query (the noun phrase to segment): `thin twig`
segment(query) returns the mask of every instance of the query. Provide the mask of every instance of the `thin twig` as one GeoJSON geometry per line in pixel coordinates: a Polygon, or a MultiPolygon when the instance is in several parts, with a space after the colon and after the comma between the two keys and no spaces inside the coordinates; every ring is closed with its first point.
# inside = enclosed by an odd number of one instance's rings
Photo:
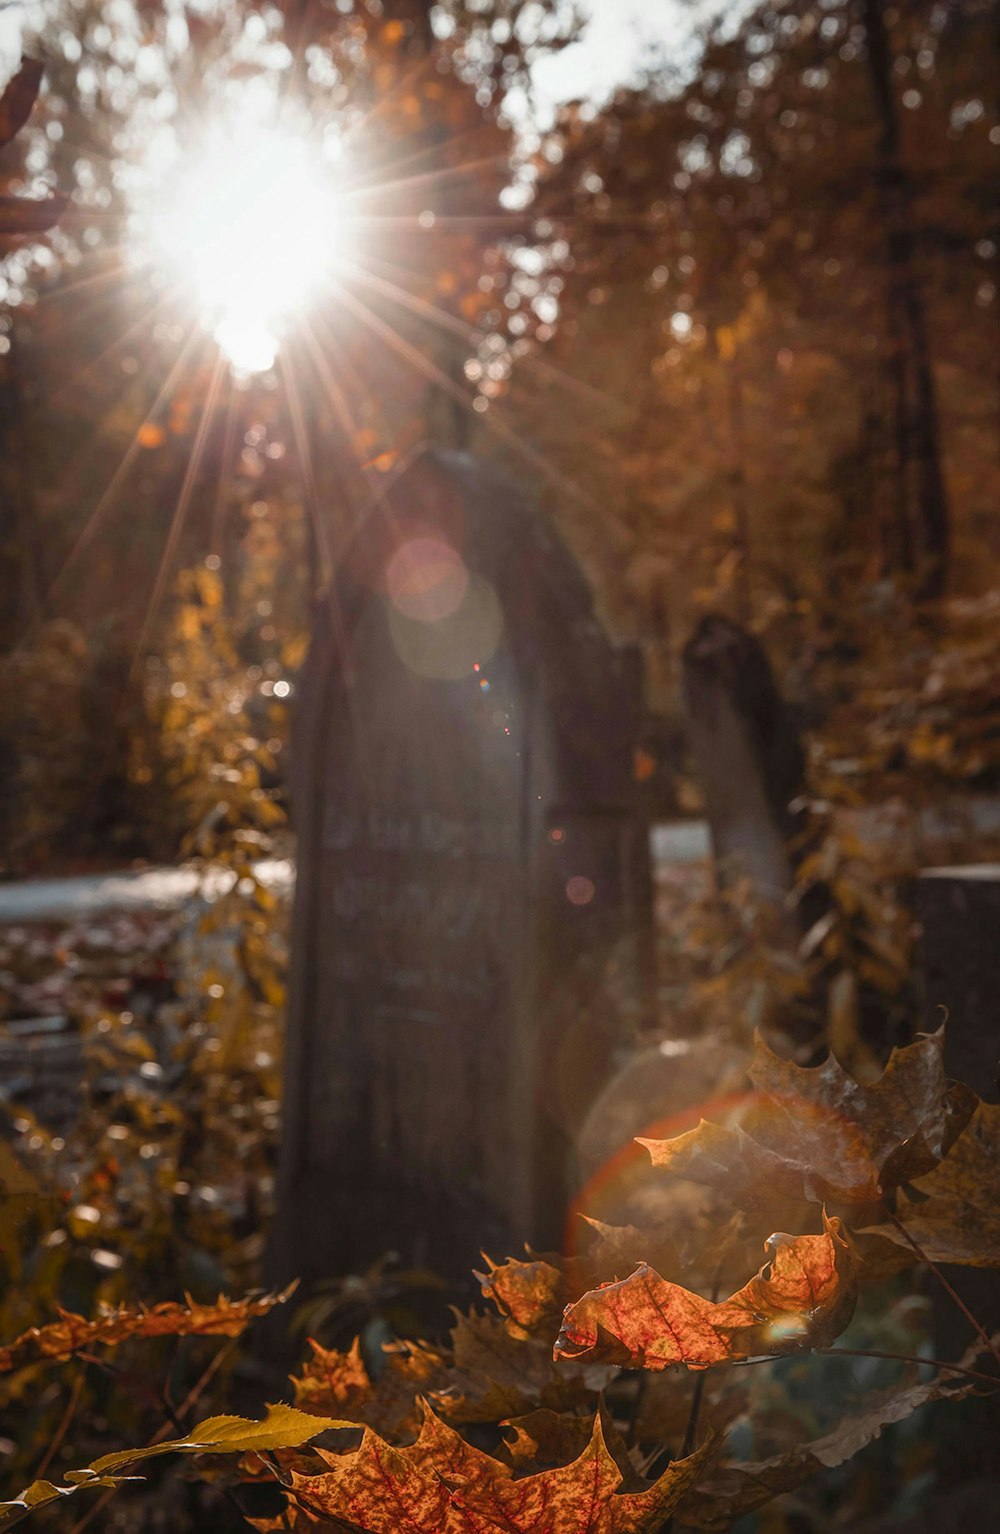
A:
{"type": "Polygon", "coordinates": [[[681,1459],[687,1457],[692,1451],[695,1439],[707,1372],[703,1369],[698,1375],[693,1392],[688,1420],[680,1454],[681,1459]]]}
{"type": "MultiPolygon", "coordinates": [[[[693,1393],[690,1410],[681,1451],[681,1459],[691,1453],[694,1447],[706,1376],[706,1370],[698,1374],[693,1393]]],[[[710,1299],[713,1304],[717,1302],[720,1286],[722,1266],[725,1252],[716,1267],[711,1288],[710,1299]]]]}
{"type": "MultiPolygon", "coordinates": [[[[233,1339],[215,1355],[174,1415],[182,1419],[194,1406],[212,1378],[232,1351],[237,1341],[233,1339]]],[[[113,1497],[116,1489],[112,1487],[105,1490],[84,1516],[73,1525],[68,1534],[82,1534],[113,1497]]],[[[170,1426],[164,1423],[147,1443],[146,1447],[152,1447],[163,1441],[170,1433],[170,1426]]],[[[99,1363],[103,1360],[93,1360],[99,1363]]]]}
{"type": "Polygon", "coordinates": [[[86,1371],[86,1365],[77,1372],[63,1417],[47,1450],[35,1473],[34,1479],[39,1480],[43,1479],[65,1438],[76,1410],[83,1387],[86,1371]]]}
{"type": "Polygon", "coordinates": [[[892,1209],[884,1205],[889,1218],[921,1261],[925,1263],[948,1295],[969,1322],[984,1345],[1000,1363],[1000,1349],[987,1333],[985,1329],[954,1288],[935,1261],[928,1254],[892,1209]]]}
{"type": "MultiPolygon", "coordinates": [[[[986,1374],[949,1361],[917,1355],[907,1355],[894,1352],[841,1348],[815,1348],[810,1351],[817,1355],[882,1359],[948,1370],[980,1380],[995,1387],[1000,1386],[1000,1376],[986,1374]]],[[[732,1362],[731,1367],[743,1367],[773,1363],[794,1355],[788,1354],[767,1354],[732,1362]]]]}
{"type": "Polygon", "coordinates": [[[101,1495],[84,1516],[74,1524],[68,1534],[81,1534],[93,1521],[96,1516],[108,1504],[115,1492],[116,1488],[110,1487],[103,1491],[101,1495]]]}
{"type": "MultiPolygon", "coordinates": [[[[707,1374],[707,1370],[702,1370],[698,1375],[694,1388],[685,1432],[679,1458],[684,1459],[693,1451],[707,1374]]],[[[714,1304],[717,1300],[720,1286],[722,1263],[721,1257],[713,1278],[710,1301],[714,1304]]],[[[674,1527],[674,1519],[672,1514],[662,1529],[662,1534],[670,1534],[674,1527]]]]}
{"type": "Polygon", "coordinates": [[[630,1448],[635,1445],[638,1425],[643,1405],[648,1388],[648,1371],[640,1371],[636,1388],[635,1396],[625,1439],[626,1446],[630,1448]]]}
{"type": "MultiPolygon", "coordinates": [[[[916,1355],[905,1355],[894,1352],[871,1350],[840,1348],[815,1348],[814,1352],[825,1356],[869,1358],[908,1363],[951,1371],[989,1384],[995,1388],[1000,1387],[1000,1376],[991,1375],[948,1361],[916,1355]]],[[[765,1360],[751,1360],[748,1362],[767,1361],[765,1360]]]]}
{"type": "Polygon", "coordinates": [[[212,1359],[177,1410],[177,1414],[183,1419],[198,1401],[212,1379],[232,1353],[237,1345],[237,1339],[231,1339],[212,1359]]]}

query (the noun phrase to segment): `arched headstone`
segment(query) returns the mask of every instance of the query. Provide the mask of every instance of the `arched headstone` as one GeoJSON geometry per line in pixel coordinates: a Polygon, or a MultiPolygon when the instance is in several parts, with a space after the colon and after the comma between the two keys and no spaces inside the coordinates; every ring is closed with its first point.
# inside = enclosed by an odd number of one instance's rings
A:
{"type": "Polygon", "coordinates": [[[634,653],[613,647],[595,619],[589,592],[573,560],[529,499],[505,478],[463,454],[425,454],[399,478],[361,527],[317,624],[299,700],[292,797],[299,850],[278,1217],[271,1249],[274,1276],[344,1273],[390,1249],[445,1272],[466,1273],[480,1250],[559,1240],[572,1174],[572,1132],[604,1080],[608,1056],[639,997],[649,918],[648,845],[633,791],[632,752],[639,716],[639,675],[634,653]]]}

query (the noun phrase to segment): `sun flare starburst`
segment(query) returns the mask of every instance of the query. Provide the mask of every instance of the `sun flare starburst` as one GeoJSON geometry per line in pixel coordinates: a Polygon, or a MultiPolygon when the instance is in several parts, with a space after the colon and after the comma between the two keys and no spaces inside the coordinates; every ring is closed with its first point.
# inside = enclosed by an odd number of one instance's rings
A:
{"type": "Polygon", "coordinates": [[[303,134],[262,122],[228,122],[215,125],[196,148],[179,161],[166,196],[158,200],[148,228],[156,254],[178,279],[192,288],[202,324],[209,329],[237,372],[257,374],[272,367],[283,335],[292,318],[318,297],[343,245],[344,224],[341,201],[324,162],[303,134]]]}

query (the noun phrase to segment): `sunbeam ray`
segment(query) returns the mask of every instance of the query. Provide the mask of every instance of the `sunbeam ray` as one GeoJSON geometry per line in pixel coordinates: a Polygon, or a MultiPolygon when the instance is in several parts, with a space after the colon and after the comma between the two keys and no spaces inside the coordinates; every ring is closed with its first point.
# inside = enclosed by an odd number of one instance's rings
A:
{"type": "MultiPolygon", "coordinates": [[[[43,611],[51,612],[69,575],[100,529],[123,481],[141,448],[140,436],[143,427],[151,424],[173,391],[199,334],[198,326],[192,324],[187,337],[152,405],[146,413],[110,480],[73,544],[63,563],[51,582],[43,604],[43,611]]],[[[22,643],[27,644],[30,635],[26,633],[22,643]]]]}
{"type": "MultiPolygon", "coordinates": [[[[377,264],[385,271],[400,270],[385,263],[369,261],[367,266],[341,261],[341,268],[407,310],[474,345],[484,338],[484,333],[471,323],[451,314],[387,278],[380,278],[371,268],[377,264]]],[[[573,376],[542,358],[535,351],[518,358],[520,366],[546,375],[568,391],[619,414],[623,418],[631,415],[633,409],[623,401],[573,376]]]]}
{"type": "Polygon", "coordinates": [[[475,411],[467,392],[384,321],[345,288],[340,289],[342,301],[376,334],[430,381],[436,384],[452,399],[479,420],[496,436],[542,473],[547,480],[593,512],[600,514],[600,504],[584,489],[549,462],[545,455],[522,439],[517,432],[498,419],[492,410],[482,413],[475,411]]]}
{"type": "Polygon", "coordinates": [[[236,435],[240,419],[240,393],[233,385],[231,374],[227,373],[229,388],[218,483],[214,502],[209,541],[209,552],[221,556],[224,552],[224,527],[227,509],[226,502],[231,466],[235,460],[236,435]]]}
{"type": "Polygon", "coordinates": [[[169,527],[145,617],[138,636],[126,686],[126,694],[133,684],[143,662],[146,644],[156,619],[166,586],[172,571],[176,550],[184,525],[214,414],[222,379],[228,366],[225,356],[217,353],[202,409],[201,417],[169,527]]]}
{"type": "MultiPolygon", "coordinates": [[[[496,153],[453,166],[442,167],[410,177],[404,177],[389,181],[373,181],[361,187],[350,187],[345,190],[345,201],[360,203],[369,198],[401,191],[415,190],[427,186],[440,186],[450,181],[459,180],[484,169],[498,169],[506,164],[505,157],[496,153]]],[[[439,152],[439,146],[433,148],[439,152]]]]}
{"type": "Polygon", "coordinates": [[[108,363],[114,355],[128,344],[138,330],[153,323],[158,315],[173,297],[173,293],[164,293],[155,299],[151,307],[142,313],[99,353],[69,377],[51,396],[53,404],[62,403],[93,371],[108,363]]]}

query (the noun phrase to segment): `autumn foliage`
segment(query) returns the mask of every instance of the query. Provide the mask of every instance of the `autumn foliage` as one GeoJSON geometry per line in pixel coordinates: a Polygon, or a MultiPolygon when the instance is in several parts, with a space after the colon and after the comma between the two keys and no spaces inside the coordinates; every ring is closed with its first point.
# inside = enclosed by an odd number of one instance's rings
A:
{"type": "Polygon", "coordinates": [[[628,1278],[590,1292],[568,1307],[554,1348],[558,1358],[588,1358],[631,1368],[662,1369],[677,1363],[694,1370],[763,1355],[774,1355],[829,1343],[845,1328],[854,1313],[858,1285],[854,1262],[839,1221],[824,1217],[824,1234],[816,1236],[771,1235],[765,1243],[769,1261],[743,1288],[723,1302],[712,1302],[665,1279],[644,1263],[628,1278]]]}
{"type": "MultiPolygon", "coordinates": [[[[944,1077],[941,1032],[895,1052],[880,1078],[864,1087],[832,1060],[803,1070],[758,1041],[750,1073],[757,1089],[740,1125],[706,1123],[671,1140],[645,1142],[654,1165],[670,1167],[678,1186],[694,1178],[709,1190],[711,1218],[694,1231],[620,1228],[594,1223],[592,1248],[580,1256],[538,1255],[489,1263],[479,1282],[494,1311],[457,1313],[447,1342],[395,1341],[374,1353],[358,1339],[344,1352],[314,1343],[293,1382],[295,1406],[272,1406],[261,1423],[219,1416],[147,1447],[103,1456],[59,1485],[40,1479],[0,1509],[0,1529],[36,1508],[89,1487],[108,1495],[150,1453],[206,1454],[206,1468],[231,1455],[233,1491],[247,1495],[271,1483],[284,1501],[283,1512],[246,1517],[257,1530],[438,1534],[652,1534],[673,1517],[681,1526],[721,1532],[744,1513],[845,1460],[921,1406],[996,1390],[997,1341],[980,1336],[961,1361],[936,1363],[933,1379],[905,1375],[843,1415],[828,1431],[755,1462],[730,1454],[726,1431],[749,1409],[737,1366],[791,1355],[835,1355],[861,1296],[870,1298],[902,1265],[932,1260],[1000,1267],[997,1233],[998,1111],[944,1077]],[[799,1231],[766,1236],[761,1269],[724,1300],[687,1286],[677,1253],[684,1249],[695,1278],[739,1260],[764,1214],[783,1207],[799,1231]],[[641,1259],[644,1248],[670,1268],[668,1277],[641,1259]],[[650,1378],[650,1391],[635,1394],[635,1370],[650,1378]],[[829,1214],[816,1199],[819,1192],[841,1211],[829,1214]]],[[[13,1376],[38,1364],[166,1334],[234,1336],[284,1296],[208,1305],[162,1305],[86,1319],[68,1314],[26,1334],[0,1351],[0,1366],[13,1376]]]]}
{"type": "Polygon", "coordinates": [[[0,1373],[7,1373],[44,1359],[64,1361],[96,1346],[112,1346],[131,1338],[195,1336],[240,1336],[252,1319],[266,1314],[286,1297],[277,1295],[233,1301],[222,1295],[215,1305],[198,1304],[189,1299],[183,1304],[165,1302],[146,1309],[132,1309],[122,1306],[90,1320],[67,1311],[60,1311],[59,1319],[42,1327],[33,1327],[12,1342],[0,1348],[0,1373]]]}
{"type": "MultiPolygon", "coordinates": [[[[273,1165],[282,987],[281,916],[254,863],[284,823],[285,704],[302,652],[302,612],[316,582],[294,430],[272,399],[238,420],[238,485],[216,508],[212,555],[181,578],[117,762],[143,846],[218,856],[227,888],[202,925],[236,932],[240,982],[214,968],[164,1004],[172,1083],[113,981],[94,968],[81,1013],[87,1102],[65,1139],[20,1114],[14,1150],[0,1140],[3,1425],[44,1422],[47,1442],[19,1448],[0,1531],[44,1511],[83,1526],[170,1455],[246,1528],[298,1534],[708,1534],[852,1461],[890,1427],[935,1404],[996,1413],[1000,1352],[967,1311],[963,1356],[929,1360],[923,1291],[948,1268],[1000,1269],[1000,1109],[946,1076],[941,1032],[896,1049],[879,1075],[854,1002],[865,987],[879,999],[882,1042],[913,1035],[906,1002],[913,920],[870,847],[834,823],[866,784],[880,795],[996,785],[997,603],[984,546],[995,458],[978,387],[990,364],[983,262],[987,114],[977,95],[981,6],[941,42],[938,83],[919,61],[933,26],[920,22],[898,57],[930,100],[913,118],[907,155],[934,172],[910,219],[939,285],[934,324],[949,343],[948,413],[973,445],[968,469],[949,440],[953,568],[977,595],[919,611],[901,600],[944,573],[949,531],[913,526],[912,480],[926,442],[907,375],[928,359],[903,355],[883,266],[901,221],[869,198],[875,127],[847,6],[826,6],[825,25],[779,28],[762,58],[752,18],[738,38],[714,38],[702,75],[671,102],[641,92],[601,116],[570,109],[534,155],[534,209],[497,214],[497,190],[510,171],[511,128],[482,106],[525,70],[521,0],[508,0],[492,43],[474,3],[450,74],[421,40],[428,6],[284,7],[337,74],[337,111],[373,137],[374,264],[345,278],[338,360],[352,383],[351,468],[389,467],[428,435],[468,435],[507,455],[525,419],[528,460],[566,500],[559,515],[604,572],[612,603],[647,650],[660,706],[670,690],[678,616],[731,602],[798,659],[801,689],[827,712],[813,745],[814,840],[799,866],[801,887],[832,902],[802,946],[854,999],[825,1019],[841,1059],[784,1058],[758,1037],[743,1091],[709,1120],[668,1138],[642,1138],[656,1195],[633,1225],[585,1217],[562,1252],[483,1256],[482,1302],[431,1333],[378,1311],[344,1335],[295,1331],[302,1356],[290,1381],[263,1388],[252,1351],[285,1295],[203,1298],[254,1283],[273,1165]],[[429,216],[433,234],[398,267],[394,219],[429,216]],[[858,1354],[884,1369],[847,1395],[827,1383],[858,1354]],[[968,147],[963,176],[948,178],[929,121],[968,147]],[[731,169],[741,138],[766,175],[731,169]],[[791,1368],[808,1406],[781,1406],[791,1368]],[[577,482],[581,438],[588,442],[587,487],[577,482]],[[421,167],[400,199],[399,168],[421,167]],[[900,464],[887,437],[896,407],[900,464]],[[514,427],[496,421],[506,392],[514,427]]],[[[101,671],[96,616],[115,597],[131,638],[146,633],[153,538],[80,581],[77,621],[28,627],[27,577],[4,621],[18,639],[0,677],[0,733],[18,742],[14,856],[50,851],[93,791],[78,769],[115,715],[124,677],[101,671]]],[[[206,370],[193,369],[161,412],[131,373],[92,389],[104,318],[91,322],[90,352],[59,309],[35,319],[45,388],[58,376],[67,393],[32,419],[61,444],[15,524],[25,569],[76,548],[76,503],[104,506],[104,482],[77,476],[76,447],[109,444],[139,466],[125,498],[131,522],[164,530],[194,450],[206,370]]],[[[10,187],[7,148],[36,105],[42,69],[25,60],[0,102],[0,254],[35,239],[67,204],[10,187]]],[[[192,14],[186,94],[238,77],[222,20],[192,14]]],[[[765,960],[739,910],[752,986],[709,964],[698,1002],[741,1018],[765,960]]],[[[351,496],[320,464],[317,490],[347,525],[351,496]]],[[[164,989],[162,951],[146,935],[147,992],[164,989]]],[[[34,1012],[53,999],[22,954],[34,1012]]],[[[137,7],[152,38],[167,12],[153,2],[137,7]]],[[[96,151],[87,175],[111,177],[112,157],[96,151]]],[[[93,953],[57,937],[58,952],[90,964],[93,953]]],[[[120,127],[101,84],[109,143],[120,127]]],[[[88,163],[68,133],[66,168],[88,163]]],[[[328,403],[319,431],[342,430],[328,403]]],[[[2,463],[5,493],[21,469],[2,463]]]]}

